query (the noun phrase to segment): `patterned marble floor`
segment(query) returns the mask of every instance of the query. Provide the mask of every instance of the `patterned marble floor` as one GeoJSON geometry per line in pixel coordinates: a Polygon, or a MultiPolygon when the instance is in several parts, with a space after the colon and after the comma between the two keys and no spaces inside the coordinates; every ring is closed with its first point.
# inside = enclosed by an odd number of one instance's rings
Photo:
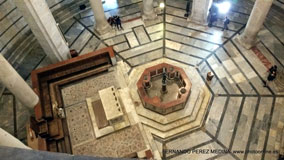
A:
{"type": "MultiPolygon", "coordinates": [[[[129,69],[128,75],[138,66],[158,59],[163,57],[187,65],[195,67],[198,73],[205,82],[207,72],[212,71],[215,76],[211,83],[205,83],[213,96],[210,103],[203,128],[164,141],[157,137],[153,136],[153,141],[163,158],[174,159],[209,159],[228,160],[232,159],[241,160],[276,160],[278,155],[274,153],[279,151],[281,136],[283,136],[284,118],[284,93],[282,88],[283,82],[270,84],[267,88],[262,87],[267,75],[267,63],[274,64],[282,71],[284,66],[284,30],[283,10],[278,12],[274,5],[259,34],[259,42],[256,47],[267,60],[263,61],[253,50],[246,50],[235,41],[235,37],[242,33],[247,22],[251,10],[253,6],[253,2],[245,0],[231,0],[232,6],[227,15],[231,20],[228,31],[222,32],[222,21],[225,15],[219,17],[218,22],[210,28],[192,23],[183,17],[186,4],[185,0],[161,0],[155,1],[156,10],[159,14],[156,20],[144,22],[140,19],[142,0],[125,0],[120,2],[115,6],[104,6],[107,16],[118,14],[122,17],[124,31],[114,30],[110,33],[101,37],[96,34],[93,30],[95,23],[90,9],[60,24],[66,39],[72,49],[76,49],[81,55],[107,46],[113,46],[119,61],[124,61],[129,69]],[[164,148],[169,149],[189,150],[205,150],[209,149],[224,150],[230,150],[233,152],[220,154],[212,153],[208,154],[188,153],[184,154],[163,152],[164,148]],[[240,153],[247,150],[254,151],[270,151],[273,153],[263,152],[254,154],[245,152],[240,153]],[[163,1],[167,5],[162,11],[157,5],[163,1]]],[[[9,117],[3,126],[13,134],[13,128],[8,125],[13,126],[13,120],[9,117]]],[[[2,97],[1,103],[6,103],[10,106],[12,102],[10,94],[2,97]]],[[[51,63],[45,58],[36,64],[36,68],[51,63]]],[[[93,137],[92,133],[84,138],[93,137]]],[[[92,146],[94,142],[86,140],[92,146]]],[[[76,153],[82,153],[79,147],[76,153]]],[[[12,109],[6,112],[13,114],[12,109]]]]}
{"type": "MultiPolygon", "coordinates": [[[[160,13],[156,20],[144,22],[137,18],[141,14],[138,6],[141,6],[141,1],[133,2],[131,11],[119,4],[121,12],[116,13],[129,22],[122,23],[124,30],[120,31],[116,30],[102,37],[97,36],[93,31],[94,20],[91,11],[87,11],[81,15],[69,20],[71,25],[66,33],[68,41],[72,48],[76,49],[82,54],[99,48],[103,46],[113,46],[118,58],[126,63],[130,69],[129,74],[136,67],[163,57],[188,65],[197,67],[198,72],[205,82],[205,74],[209,71],[214,73],[215,77],[211,83],[207,84],[213,96],[209,108],[204,128],[191,133],[185,133],[177,138],[170,139],[165,142],[154,136],[154,140],[162,154],[162,145],[169,149],[215,149],[236,151],[255,150],[279,151],[280,140],[284,122],[283,115],[284,93],[279,91],[276,85],[272,84],[267,89],[262,86],[266,76],[266,63],[278,65],[279,69],[283,70],[284,58],[280,53],[283,48],[283,30],[276,29],[283,24],[272,19],[267,19],[259,35],[260,42],[256,47],[261,53],[266,62],[251,50],[245,50],[233,39],[242,32],[248,19],[253,3],[246,1],[233,1],[231,10],[227,15],[231,20],[228,31],[222,32],[222,21],[225,15],[221,16],[213,27],[202,26],[189,22],[183,17],[186,1],[165,0],[166,6],[164,10],[155,9],[160,13]],[[68,40],[68,36],[75,37],[68,40]],[[74,33],[70,30],[79,30],[74,33]]],[[[246,160],[257,159],[276,159],[277,153],[264,153],[252,154],[244,153],[212,154],[171,154],[167,153],[162,156],[172,159],[242,159],[246,160]]],[[[107,9],[106,16],[111,12],[107,9]]]]}

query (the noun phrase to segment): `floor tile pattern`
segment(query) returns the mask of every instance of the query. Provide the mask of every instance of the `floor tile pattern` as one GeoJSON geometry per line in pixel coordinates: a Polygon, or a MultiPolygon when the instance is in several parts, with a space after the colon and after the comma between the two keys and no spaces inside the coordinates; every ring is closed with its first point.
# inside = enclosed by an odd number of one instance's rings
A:
{"type": "MultiPolygon", "coordinates": [[[[284,47],[284,31],[283,10],[279,10],[276,6],[272,6],[264,25],[258,35],[260,42],[256,47],[266,59],[260,58],[251,50],[246,50],[233,39],[243,31],[253,6],[253,1],[241,0],[230,0],[232,6],[227,15],[231,20],[228,31],[222,32],[222,21],[225,15],[219,17],[218,21],[211,28],[193,23],[183,17],[186,4],[186,0],[164,0],[154,1],[157,8],[159,2],[165,2],[166,6],[163,10],[156,8],[159,14],[156,20],[144,22],[140,19],[141,13],[142,0],[125,0],[111,5],[104,4],[106,16],[115,15],[120,15],[123,21],[122,25],[124,30],[114,30],[110,33],[101,37],[93,31],[95,23],[91,9],[85,11],[60,24],[65,37],[71,49],[76,49],[81,55],[107,46],[113,46],[118,60],[124,62],[131,68],[129,73],[139,65],[164,57],[196,68],[203,81],[206,82],[206,74],[210,71],[215,75],[212,81],[206,84],[213,96],[211,101],[203,128],[193,132],[183,134],[175,138],[164,141],[154,136],[153,140],[162,156],[163,145],[173,149],[228,149],[233,151],[240,150],[258,150],[279,151],[281,135],[283,137],[284,111],[284,92],[278,90],[273,82],[269,87],[262,87],[267,75],[267,63],[276,64],[279,69],[279,74],[283,73],[284,61],[283,51],[284,47]]],[[[72,143],[76,144],[73,149],[75,154],[82,154],[104,156],[121,156],[132,151],[144,148],[144,144],[138,139],[139,131],[136,127],[132,127],[112,137],[107,137],[101,142],[94,140],[91,132],[85,137],[78,137],[74,131],[72,143]],[[119,152],[114,149],[119,146],[124,148],[119,152]],[[124,141],[117,141],[116,137],[120,137],[124,141]],[[129,142],[130,137],[137,140],[129,142]]],[[[84,83],[79,82],[74,85],[63,88],[63,98],[70,123],[69,130],[72,130],[72,118],[78,116],[75,120],[88,126],[88,115],[84,108],[84,98],[95,94],[101,87],[113,84],[113,76],[102,76],[96,77],[100,80],[107,79],[103,84],[91,78],[84,83]],[[69,111],[77,111],[83,114],[74,115],[69,111]]],[[[248,160],[277,160],[277,154],[268,153],[252,154],[246,153],[240,154],[236,153],[220,154],[174,154],[165,154],[163,158],[174,159],[189,159],[248,160]]],[[[0,101],[0,110],[5,106],[5,112],[0,112],[1,122],[1,127],[14,134],[16,130],[12,127],[23,128],[23,124],[18,122],[20,118],[14,119],[12,94],[5,92],[0,101]]],[[[41,54],[37,57],[27,57],[18,71],[21,75],[30,76],[26,70],[50,64],[49,60],[41,54]]],[[[26,114],[20,111],[15,114],[24,119],[26,114]]],[[[88,128],[81,125],[82,132],[88,128]]],[[[18,135],[26,134],[19,131],[18,135]]]]}

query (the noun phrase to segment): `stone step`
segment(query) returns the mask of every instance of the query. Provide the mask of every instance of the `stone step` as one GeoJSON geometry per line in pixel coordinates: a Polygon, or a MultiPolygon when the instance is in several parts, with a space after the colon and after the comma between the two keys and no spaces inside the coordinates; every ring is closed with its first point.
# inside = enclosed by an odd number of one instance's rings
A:
{"type": "Polygon", "coordinates": [[[200,123],[196,121],[195,122],[187,124],[181,127],[175,129],[168,132],[161,132],[157,130],[155,130],[155,129],[148,126],[147,126],[150,132],[156,136],[163,139],[163,140],[168,139],[170,139],[178,136],[182,134],[182,133],[189,132],[196,129],[200,128],[202,125],[198,124],[200,123]]]}
{"type": "Polygon", "coordinates": [[[140,115],[140,118],[143,123],[143,124],[148,125],[148,126],[156,129],[162,132],[166,132],[176,128],[180,127],[189,123],[190,123],[194,122],[197,118],[198,113],[203,111],[199,111],[202,110],[202,103],[205,97],[203,95],[202,97],[200,96],[195,104],[194,110],[193,111],[191,115],[185,117],[179,118],[172,122],[171,123],[163,124],[160,123],[146,117],[140,115]]]}
{"type": "MultiPolygon", "coordinates": [[[[157,130],[159,129],[152,127],[154,126],[148,125],[146,124],[149,129],[151,133],[161,138],[166,139],[174,137],[179,135],[185,132],[186,132],[197,129],[201,127],[202,127],[203,122],[205,117],[205,115],[208,105],[209,102],[211,97],[208,90],[205,92],[208,92],[204,98],[202,105],[198,114],[197,115],[196,120],[191,122],[187,123],[184,124],[175,128],[165,131],[157,130]]],[[[142,123],[144,123],[143,120],[142,123]]]]}
{"type": "Polygon", "coordinates": [[[184,125],[178,127],[174,129],[164,132],[162,132],[154,128],[148,126],[150,129],[151,133],[152,133],[159,137],[164,139],[166,138],[170,138],[178,135],[186,131],[188,132],[190,131],[201,127],[203,123],[205,114],[199,114],[196,120],[190,123],[188,123],[184,125]]]}
{"type": "MultiPolygon", "coordinates": [[[[141,103],[136,109],[138,115],[145,117],[160,124],[166,125],[174,122],[180,119],[193,115],[194,107],[195,106],[197,101],[200,94],[200,90],[196,90],[192,91],[187,102],[186,107],[182,110],[177,111],[170,114],[165,115],[165,116],[149,110],[144,108],[144,107],[141,103]]],[[[140,102],[140,99],[138,95],[136,95],[132,98],[136,99],[137,102],[140,102]],[[138,97],[135,97],[136,96],[138,97]]]]}

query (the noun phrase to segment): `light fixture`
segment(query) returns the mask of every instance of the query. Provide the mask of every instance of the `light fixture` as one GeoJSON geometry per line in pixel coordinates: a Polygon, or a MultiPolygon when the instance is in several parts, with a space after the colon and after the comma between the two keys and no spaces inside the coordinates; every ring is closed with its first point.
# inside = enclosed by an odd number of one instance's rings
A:
{"type": "Polygon", "coordinates": [[[165,4],[163,2],[159,4],[160,9],[161,8],[164,8],[165,6],[165,4]]]}
{"type": "Polygon", "coordinates": [[[219,8],[218,9],[219,13],[224,14],[226,14],[229,10],[231,6],[230,2],[224,1],[226,2],[223,2],[215,5],[219,8]]]}

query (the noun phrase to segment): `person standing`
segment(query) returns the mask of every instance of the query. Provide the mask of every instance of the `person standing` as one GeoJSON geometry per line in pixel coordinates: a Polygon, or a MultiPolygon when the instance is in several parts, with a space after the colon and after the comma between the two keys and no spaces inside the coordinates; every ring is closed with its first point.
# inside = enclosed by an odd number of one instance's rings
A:
{"type": "Polygon", "coordinates": [[[224,21],[224,26],[222,30],[222,31],[230,29],[228,27],[228,25],[230,22],[229,17],[228,19],[227,15],[224,21]]]}
{"type": "Polygon", "coordinates": [[[277,72],[277,66],[275,65],[273,66],[269,69],[269,72],[273,72],[273,71],[277,72]]]}
{"type": "Polygon", "coordinates": [[[184,16],[187,17],[188,17],[190,13],[192,0],[188,0],[186,6],[186,12],[184,16]]]}
{"type": "Polygon", "coordinates": [[[115,22],[114,17],[110,16],[112,17],[109,17],[107,21],[109,21],[107,22],[111,25],[112,29],[115,24],[115,22]]]}
{"type": "Polygon", "coordinates": [[[213,23],[216,21],[217,21],[218,14],[217,16],[217,14],[218,10],[215,4],[213,3],[212,7],[209,9],[210,14],[209,15],[209,21],[208,26],[211,27],[212,27],[213,23]]]}
{"type": "Polygon", "coordinates": [[[121,20],[119,16],[116,16],[115,20],[116,22],[116,26],[118,30],[122,29],[123,31],[123,28],[121,24],[121,20]]]}
{"type": "Polygon", "coordinates": [[[209,22],[208,26],[211,27],[212,27],[214,22],[217,21],[217,13],[216,12],[212,12],[212,14],[210,16],[209,22]]]}
{"type": "Polygon", "coordinates": [[[273,66],[268,70],[269,72],[268,76],[266,81],[264,81],[264,87],[267,87],[268,86],[268,82],[269,82],[273,81],[276,77],[277,73],[276,75],[277,71],[277,66],[275,65],[273,66]]]}

